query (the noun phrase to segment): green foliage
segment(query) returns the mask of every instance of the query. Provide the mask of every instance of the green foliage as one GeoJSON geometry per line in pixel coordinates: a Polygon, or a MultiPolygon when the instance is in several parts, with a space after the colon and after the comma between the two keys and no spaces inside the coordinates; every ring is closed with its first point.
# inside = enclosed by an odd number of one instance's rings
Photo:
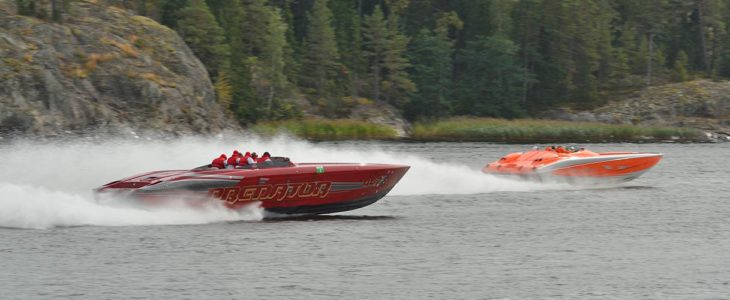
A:
{"type": "Polygon", "coordinates": [[[179,17],[178,12],[189,4],[189,0],[162,0],[160,6],[161,15],[160,19],[160,23],[169,27],[173,28],[177,28],[177,21],[179,17]]]}
{"type": "MultiPolygon", "coordinates": [[[[537,0],[384,0],[205,0],[215,19],[211,20],[199,0],[135,0],[133,6],[177,30],[207,67],[217,85],[216,74],[223,72],[230,87],[230,108],[243,124],[295,115],[303,105],[298,98],[306,97],[315,106],[308,111],[331,117],[348,116],[351,108],[342,101],[344,97],[373,99],[376,104],[386,102],[398,108],[408,119],[428,119],[460,115],[470,115],[514,118],[533,115],[556,106],[590,109],[602,104],[612,95],[621,94],[648,84],[687,80],[689,74],[730,78],[730,6],[727,1],[701,0],[563,0],[559,1],[537,0]]],[[[19,13],[46,18],[54,16],[48,1],[16,0],[19,13]]]]}
{"type": "Polygon", "coordinates": [[[221,106],[226,109],[230,109],[231,105],[233,99],[232,94],[233,89],[231,85],[230,81],[225,71],[219,73],[214,84],[214,87],[216,94],[217,99],[221,106]]]}
{"type": "Polygon", "coordinates": [[[701,139],[701,133],[693,129],[664,127],[644,127],[625,125],[615,125],[599,123],[522,119],[510,121],[502,119],[474,118],[454,118],[432,123],[418,123],[413,126],[412,138],[423,141],[436,140],[502,142],[520,143],[541,142],[626,142],[649,141],[673,139],[688,140],[697,140],[701,139]]]}
{"type": "MultiPolygon", "coordinates": [[[[407,48],[410,38],[401,33],[399,28],[397,15],[391,13],[388,18],[388,23],[386,50],[383,59],[383,67],[384,71],[382,84],[385,101],[397,107],[402,108],[407,101],[407,95],[417,90],[415,84],[410,80],[409,75],[405,70],[411,65],[406,55],[407,48]]],[[[407,5],[403,3],[399,5],[407,5]]]]}
{"type": "Polygon", "coordinates": [[[377,5],[374,11],[371,15],[365,17],[363,21],[363,28],[362,32],[363,38],[363,54],[370,66],[369,75],[370,86],[372,87],[372,92],[371,97],[377,101],[381,101],[382,79],[382,74],[384,67],[385,52],[388,46],[388,34],[387,25],[380,7],[377,5]]]}
{"type": "Polygon", "coordinates": [[[446,31],[442,30],[438,33],[434,33],[424,28],[415,38],[409,49],[409,58],[413,63],[410,70],[411,78],[420,89],[413,94],[404,109],[405,116],[410,119],[443,117],[451,114],[452,69],[453,41],[448,38],[446,31]]]}
{"type": "Polygon", "coordinates": [[[266,112],[267,116],[272,114],[272,110],[277,92],[281,92],[285,88],[287,83],[287,79],[284,73],[285,64],[286,26],[282,21],[279,9],[273,8],[266,13],[268,19],[266,23],[267,25],[261,57],[263,62],[261,78],[264,82],[256,87],[266,89],[266,94],[265,98],[267,99],[266,112]]]}
{"type": "Polygon", "coordinates": [[[68,0],[46,0],[42,1],[38,0],[16,0],[16,7],[18,15],[32,16],[41,19],[51,20],[55,22],[63,22],[62,16],[68,8],[68,0]],[[49,17],[48,11],[50,11],[50,15],[49,17]]]}
{"type": "Polygon", "coordinates": [[[376,6],[372,15],[364,17],[363,26],[363,53],[371,67],[369,71],[370,85],[372,89],[372,98],[378,101],[383,100],[401,108],[407,101],[407,94],[417,90],[416,86],[410,79],[406,70],[410,65],[405,53],[410,39],[401,33],[398,27],[398,16],[392,12],[386,20],[380,6],[376,6]]]}
{"type": "Polygon", "coordinates": [[[363,58],[362,52],[361,19],[356,7],[352,6],[350,2],[346,1],[330,1],[329,6],[334,14],[333,23],[338,49],[343,67],[343,71],[346,81],[339,81],[344,85],[337,88],[349,90],[351,97],[358,98],[361,89],[362,79],[365,76],[367,67],[363,58]]]}
{"type": "Polygon", "coordinates": [[[30,16],[34,15],[35,11],[35,1],[33,0],[16,0],[16,4],[17,12],[20,15],[30,16]]]}
{"type": "Polygon", "coordinates": [[[680,51],[673,65],[673,72],[672,76],[674,81],[679,82],[687,81],[689,77],[688,73],[686,69],[687,63],[688,58],[685,52],[680,51]]]}
{"type": "Polygon", "coordinates": [[[203,0],[191,0],[190,6],[183,8],[178,12],[179,18],[177,25],[177,30],[188,45],[206,67],[208,71],[214,79],[220,70],[225,67],[227,58],[230,53],[229,45],[225,43],[225,38],[223,30],[219,27],[214,17],[203,0]]]}
{"type": "Polygon", "coordinates": [[[251,130],[261,135],[272,136],[277,134],[286,133],[292,134],[298,137],[313,140],[353,140],[392,139],[396,137],[396,132],[391,128],[386,126],[360,121],[346,119],[334,120],[309,119],[305,120],[293,120],[273,122],[262,122],[252,127],[251,130]]]}
{"type": "Polygon", "coordinates": [[[308,16],[307,34],[304,44],[304,51],[302,75],[300,82],[306,87],[315,88],[315,99],[325,99],[324,108],[325,113],[331,115],[331,112],[336,108],[340,93],[336,88],[335,80],[338,78],[341,70],[339,62],[339,56],[335,39],[335,34],[331,24],[332,20],[332,14],[327,5],[328,0],[315,0],[311,12],[308,16]]]}
{"type": "Polygon", "coordinates": [[[523,82],[530,79],[524,77],[516,58],[517,47],[509,40],[501,37],[490,37],[478,36],[475,41],[470,41],[459,58],[466,66],[459,80],[459,102],[457,106],[457,113],[467,115],[502,117],[514,118],[524,116],[525,113],[519,102],[523,82]]]}

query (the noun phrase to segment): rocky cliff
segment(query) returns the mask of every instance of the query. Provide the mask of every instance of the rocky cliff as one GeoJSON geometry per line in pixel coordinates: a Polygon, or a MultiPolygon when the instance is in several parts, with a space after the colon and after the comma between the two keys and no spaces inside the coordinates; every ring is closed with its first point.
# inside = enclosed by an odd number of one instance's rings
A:
{"type": "Polygon", "coordinates": [[[144,131],[178,134],[219,132],[224,129],[237,128],[217,102],[211,82],[203,65],[174,31],[148,18],[136,15],[115,7],[102,7],[94,1],[71,1],[62,23],[48,21],[16,14],[13,0],[0,0],[0,136],[16,133],[22,133],[45,136],[74,132],[98,131],[112,133],[144,131]]]}
{"type": "Polygon", "coordinates": [[[697,80],[649,87],[633,92],[602,107],[589,111],[572,111],[568,109],[561,109],[550,111],[542,116],[546,118],[576,121],[585,121],[654,126],[672,126],[696,128],[705,131],[711,139],[727,140],[730,135],[730,81],[697,80]]]}

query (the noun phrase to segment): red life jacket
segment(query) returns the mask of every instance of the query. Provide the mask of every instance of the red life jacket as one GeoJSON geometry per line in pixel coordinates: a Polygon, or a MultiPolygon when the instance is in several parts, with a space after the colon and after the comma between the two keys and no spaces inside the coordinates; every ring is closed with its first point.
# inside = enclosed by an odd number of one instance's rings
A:
{"type": "Polygon", "coordinates": [[[244,155],[246,156],[240,157],[239,161],[239,165],[244,166],[244,165],[248,165],[248,158],[252,157],[249,154],[244,155]]]}
{"type": "Polygon", "coordinates": [[[226,158],[225,154],[220,154],[222,155],[212,161],[211,166],[216,168],[223,169],[224,169],[226,165],[226,161],[227,157],[226,158]]]}
{"type": "Polygon", "coordinates": [[[238,160],[240,157],[240,153],[239,155],[231,156],[232,157],[228,158],[227,163],[229,166],[234,166],[234,167],[238,165],[238,160]]]}
{"type": "Polygon", "coordinates": [[[261,157],[256,160],[257,164],[259,164],[263,163],[267,161],[271,161],[269,156],[263,156],[261,157]]]}

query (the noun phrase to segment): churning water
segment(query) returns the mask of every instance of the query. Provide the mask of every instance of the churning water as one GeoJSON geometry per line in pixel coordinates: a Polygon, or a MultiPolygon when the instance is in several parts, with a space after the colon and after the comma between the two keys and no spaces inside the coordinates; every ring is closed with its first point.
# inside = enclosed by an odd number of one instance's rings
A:
{"type": "Polygon", "coordinates": [[[696,299],[725,298],[730,294],[730,180],[729,144],[678,145],[672,144],[607,144],[587,146],[598,151],[625,150],[665,152],[665,160],[638,180],[615,187],[602,188],[518,182],[480,174],[479,168],[506,153],[524,149],[530,146],[475,143],[389,143],[375,142],[311,143],[285,138],[219,137],[215,138],[184,138],[170,141],[76,140],[65,143],[18,141],[0,146],[0,265],[0,298],[282,298],[510,298],[597,298],[696,299]],[[401,163],[413,166],[388,197],[369,207],[332,216],[264,221],[256,206],[233,212],[213,204],[203,209],[183,207],[147,208],[118,203],[100,205],[93,200],[91,189],[110,181],[149,170],[193,168],[234,149],[285,155],[298,162],[362,162],[401,163]]]}

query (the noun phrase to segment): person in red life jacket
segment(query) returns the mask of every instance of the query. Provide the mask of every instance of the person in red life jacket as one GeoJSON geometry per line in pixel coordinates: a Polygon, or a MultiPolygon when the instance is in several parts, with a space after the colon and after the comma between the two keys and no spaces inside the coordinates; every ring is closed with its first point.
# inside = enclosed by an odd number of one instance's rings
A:
{"type": "Polygon", "coordinates": [[[244,166],[249,164],[249,161],[251,154],[250,152],[246,152],[245,155],[241,156],[238,161],[238,165],[240,166],[244,166]]]}
{"type": "Polygon", "coordinates": [[[241,157],[241,153],[236,150],[234,150],[233,153],[230,158],[227,159],[227,164],[228,168],[234,168],[239,165],[238,164],[241,157]]]}
{"type": "Polygon", "coordinates": [[[220,156],[212,161],[211,166],[212,167],[220,169],[224,169],[226,166],[226,164],[227,158],[225,154],[221,154],[220,156]]]}
{"type": "Polygon", "coordinates": [[[264,154],[259,158],[256,161],[259,166],[266,164],[267,165],[272,162],[270,156],[269,152],[264,152],[264,154]]]}

